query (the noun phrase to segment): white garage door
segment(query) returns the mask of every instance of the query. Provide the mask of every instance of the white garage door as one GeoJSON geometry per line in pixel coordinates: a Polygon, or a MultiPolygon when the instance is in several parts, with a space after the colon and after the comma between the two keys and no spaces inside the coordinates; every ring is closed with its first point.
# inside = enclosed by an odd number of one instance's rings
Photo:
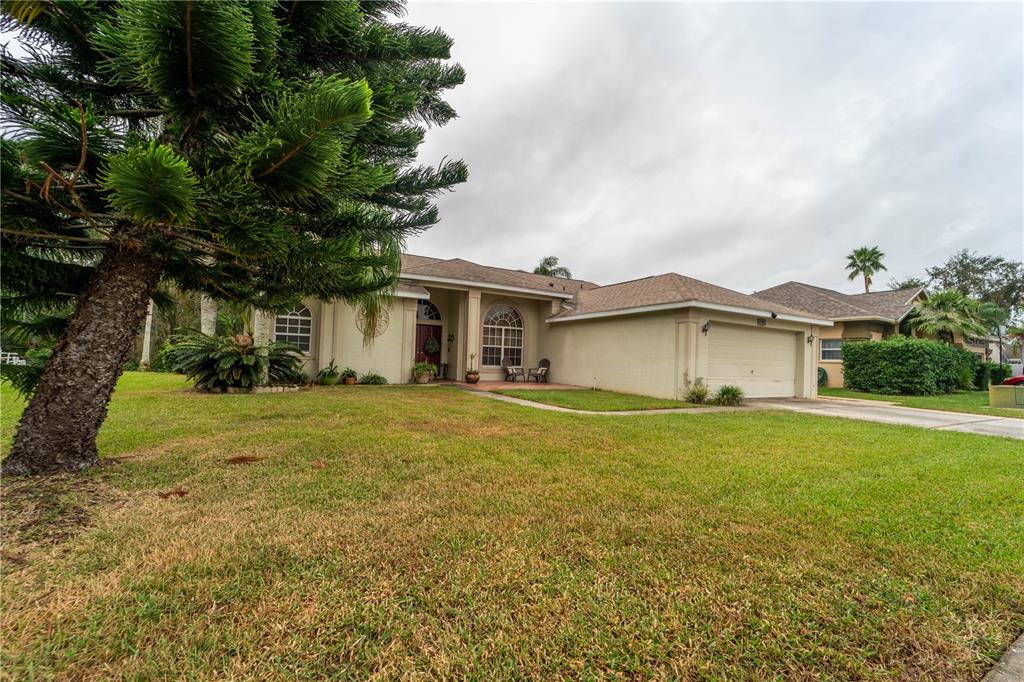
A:
{"type": "Polygon", "coordinates": [[[708,333],[708,384],[712,391],[725,384],[739,385],[748,397],[790,397],[796,395],[796,374],[797,334],[790,332],[761,328],[729,325],[712,322],[708,333]]]}

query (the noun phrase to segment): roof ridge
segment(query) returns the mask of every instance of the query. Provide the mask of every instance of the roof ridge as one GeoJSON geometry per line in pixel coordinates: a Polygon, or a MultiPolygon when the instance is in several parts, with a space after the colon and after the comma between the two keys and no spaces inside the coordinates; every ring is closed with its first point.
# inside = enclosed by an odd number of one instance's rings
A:
{"type": "Polygon", "coordinates": [[[564,278],[541,274],[519,269],[507,268],[498,266],[486,265],[458,257],[449,259],[445,259],[441,262],[450,262],[457,261],[473,265],[484,268],[534,276],[559,281],[571,281],[591,284],[595,284],[589,281],[575,278],[564,278]]]}

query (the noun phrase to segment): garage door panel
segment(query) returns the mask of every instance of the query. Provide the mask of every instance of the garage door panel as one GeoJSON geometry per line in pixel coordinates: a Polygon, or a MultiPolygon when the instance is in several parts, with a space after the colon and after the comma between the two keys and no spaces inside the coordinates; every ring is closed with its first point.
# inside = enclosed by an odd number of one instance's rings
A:
{"type": "Polygon", "coordinates": [[[707,383],[713,391],[725,384],[739,385],[749,397],[785,397],[794,396],[796,392],[796,373],[797,339],[795,333],[768,329],[711,323],[708,339],[708,358],[707,383]]]}

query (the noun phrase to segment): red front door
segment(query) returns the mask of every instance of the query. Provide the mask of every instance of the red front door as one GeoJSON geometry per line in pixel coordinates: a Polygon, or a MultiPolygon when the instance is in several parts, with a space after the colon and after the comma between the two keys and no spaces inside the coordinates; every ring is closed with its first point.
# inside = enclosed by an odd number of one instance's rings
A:
{"type": "Polygon", "coordinates": [[[441,325],[421,324],[417,324],[416,330],[415,359],[418,362],[424,361],[432,363],[436,365],[440,368],[442,341],[442,333],[443,329],[441,325]],[[434,352],[428,352],[428,344],[437,348],[434,352]],[[433,339],[434,343],[430,344],[429,339],[433,339]]]}

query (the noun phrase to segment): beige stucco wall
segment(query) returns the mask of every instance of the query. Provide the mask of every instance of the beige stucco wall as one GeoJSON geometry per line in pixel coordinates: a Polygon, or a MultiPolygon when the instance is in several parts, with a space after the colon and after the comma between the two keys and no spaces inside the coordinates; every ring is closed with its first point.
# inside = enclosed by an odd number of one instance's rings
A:
{"type": "MultiPolygon", "coordinates": [[[[539,329],[544,323],[540,313],[541,309],[550,311],[550,302],[485,292],[481,292],[479,314],[477,325],[478,329],[482,329],[482,320],[491,306],[500,303],[509,305],[516,309],[524,320],[523,363],[526,368],[536,367],[539,360],[539,329]]],[[[504,374],[500,367],[489,367],[481,364],[482,352],[482,334],[477,333],[476,338],[476,363],[483,381],[504,380],[504,374]]]]}
{"type": "MultiPolygon", "coordinates": [[[[679,398],[696,378],[706,378],[708,371],[708,338],[700,331],[706,321],[757,328],[756,318],[691,308],[687,310],[602,318],[572,322],[548,323],[546,331],[540,335],[540,353],[552,360],[551,381],[668,398],[679,398]]],[[[800,397],[816,397],[816,344],[806,344],[807,336],[818,331],[811,325],[768,319],[764,328],[793,332],[796,370],[796,395],[800,397]]]]}
{"type": "Polygon", "coordinates": [[[416,300],[396,297],[388,309],[389,320],[386,329],[369,345],[364,345],[362,335],[356,324],[356,310],[351,306],[341,302],[335,303],[317,302],[317,309],[309,305],[314,314],[314,329],[318,339],[317,352],[317,370],[328,365],[332,359],[339,368],[351,367],[361,374],[372,372],[383,375],[392,383],[404,383],[409,380],[411,372],[415,324],[416,300]]]}
{"type": "Polygon", "coordinates": [[[826,339],[840,339],[844,338],[844,322],[836,322],[833,327],[823,327],[820,329],[818,341],[814,344],[816,357],[820,366],[826,370],[828,376],[827,387],[841,387],[844,385],[843,366],[841,360],[821,360],[821,340],[826,339]]]}
{"type": "Polygon", "coordinates": [[[551,360],[550,381],[624,392],[671,398],[676,396],[676,331],[673,313],[661,313],[548,324],[539,353],[551,360]]]}

